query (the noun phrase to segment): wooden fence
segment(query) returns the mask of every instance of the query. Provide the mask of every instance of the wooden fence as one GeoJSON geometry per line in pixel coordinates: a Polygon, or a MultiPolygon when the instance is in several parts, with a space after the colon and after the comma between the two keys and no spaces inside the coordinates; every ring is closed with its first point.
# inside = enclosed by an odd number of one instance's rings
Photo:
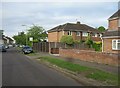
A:
{"type": "Polygon", "coordinates": [[[33,50],[37,51],[38,52],[49,52],[49,43],[47,42],[41,42],[37,43],[33,43],[33,50]]]}
{"type": "Polygon", "coordinates": [[[59,53],[59,48],[68,48],[81,49],[90,49],[87,45],[83,43],[84,44],[78,44],[68,45],[64,43],[56,42],[40,42],[38,43],[33,43],[33,48],[35,51],[42,52],[46,52],[55,53],[59,53]]]}

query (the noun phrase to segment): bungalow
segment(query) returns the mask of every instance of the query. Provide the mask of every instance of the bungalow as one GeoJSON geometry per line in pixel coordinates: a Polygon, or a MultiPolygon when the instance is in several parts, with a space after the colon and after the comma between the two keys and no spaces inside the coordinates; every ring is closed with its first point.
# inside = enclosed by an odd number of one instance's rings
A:
{"type": "Polygon", "coordinates": [[[72,36],[74,40],[78,40],[78,41],[82,40],[86,40],[86,39],[89,33],[90,35],[92,40],[95,41],[101,41],[101,37],[102,33],[96,29],[85,24],[82,24],[79,22],[75,23],[68,23],[61,25],[60,25],[49,30],[48,31],[48,42],[60,42],[61,37],[64,35],[71,35],[72,36]]]}
{"type": "Polygon", "coordinates": [[[109,24],[108,22],[109,27],[108,25],[108,30],[103,34],[102,39],[102,45],[103,43],[102,47],[102,51],[104,52],[113,53],[119,53],[120,51],[120,8],[118,11],[111,16],[108,20],[109,24]]]}

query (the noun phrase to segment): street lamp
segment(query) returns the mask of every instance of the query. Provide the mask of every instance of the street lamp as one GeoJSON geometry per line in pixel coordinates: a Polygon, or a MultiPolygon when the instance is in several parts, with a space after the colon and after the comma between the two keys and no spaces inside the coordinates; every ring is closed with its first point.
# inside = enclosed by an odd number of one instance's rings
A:
{"type": "Polygon", "coordinates": [[[26,27],[26,46],[27,44],[27,25],[21,25],[24,26],[26,27]]]}

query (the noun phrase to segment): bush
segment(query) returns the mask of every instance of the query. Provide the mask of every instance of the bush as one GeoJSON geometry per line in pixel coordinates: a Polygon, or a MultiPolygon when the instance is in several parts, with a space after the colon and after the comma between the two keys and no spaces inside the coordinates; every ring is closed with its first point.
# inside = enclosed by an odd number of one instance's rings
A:
{"type": "Polygon", "coordinates": [[[76,44],[80,43],[80,41],[76,40],[74,40],[75,45],[76,44]]]}
{"type": "Polygon", "coordinates": [[[36,39],[32,41],[34,42],[32,43],[36,43],[40,42],[36,39]]]}
{"type": "Polygon", "coordinates": [[[91,39],[87,39],[85,42],[85,44],[89,45],[89,47],[90,49],[93,44],[93,41],[91,39]]]}
{"type": "Polygon", "coordinates": [[[94,44],[93,42],[93,47],[95,50],[96,51],[102,51],[102,42],[95,42],[94,44]]]}
{"type": "Polygon", "coordinates": [[[72,45],[74,42],[73,38],[71,37],[73,36],[65,35],[63,36],[62,37],[60,41],[60,42],[65,43],[69,45],[72,45]]]}

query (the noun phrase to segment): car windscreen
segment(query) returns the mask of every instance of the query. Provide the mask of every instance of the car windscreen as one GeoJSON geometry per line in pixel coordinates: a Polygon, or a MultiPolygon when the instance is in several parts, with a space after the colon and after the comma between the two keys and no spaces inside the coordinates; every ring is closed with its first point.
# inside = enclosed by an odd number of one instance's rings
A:
{"type": "Polygon", "coordinates": [[[29,47],[25,47],[22,49],[32,49],[29,47]]]}

